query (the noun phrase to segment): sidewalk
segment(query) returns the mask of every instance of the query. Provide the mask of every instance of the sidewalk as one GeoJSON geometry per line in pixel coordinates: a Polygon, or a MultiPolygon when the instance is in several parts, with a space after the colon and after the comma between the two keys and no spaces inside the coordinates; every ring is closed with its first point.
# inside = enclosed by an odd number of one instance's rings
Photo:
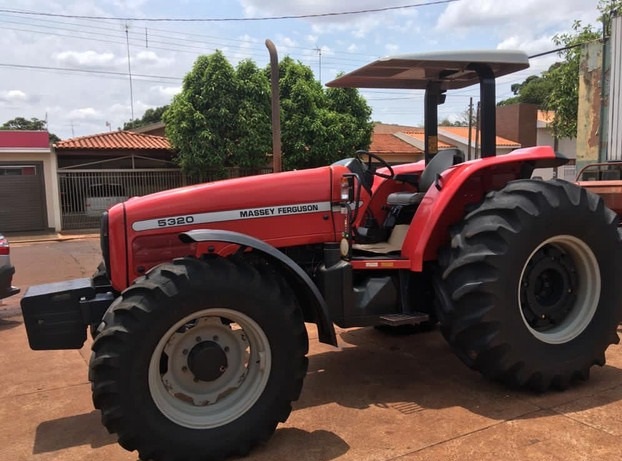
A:
{"type": "Polygon", "coordinates": [[[90,238],[99,238],[99,229],[86,229],[84,230],[72,231],[52,232],[42,231],[44,232],[21,233],[4,233],[3,235],[9,240],[10,244],[16,244],[51,241],[60,241],[90,238]]]}

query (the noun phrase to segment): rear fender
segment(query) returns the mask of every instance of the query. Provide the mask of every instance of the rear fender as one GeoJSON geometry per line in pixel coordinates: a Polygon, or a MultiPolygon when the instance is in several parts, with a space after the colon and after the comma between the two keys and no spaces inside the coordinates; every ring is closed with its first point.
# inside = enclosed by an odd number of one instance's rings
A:
{"type": "Polygon", "coordinates": [[[441,174],[427,192],[412,221],[402,249],[402,255],[411,261],[411,270],[419,272],[423,270],[424,261],[436,260],[439,248],[449,243],[449,227],[462,219],[467,205],[477,203],[482,200],[487,192],[501,189],[510,181],[523,178],[529,178],[535,168],[545,168],[561,166],[569,161],[562,154],[556,154],[550,146],[538,146],[514,151],[508,154],[465,162],[447,170],[441,174]]]}
{"type": "Polygon", "coordinates": [[[328,312],[328,307],[324,299],[316,286],[309,276],[290,258],[279,250],[256,238],[243,234],[231,231],[219,230],[200,229],[182,233],[178,236],[182,242],[191,244],[196,247],[194,250],[197,257],[214,252],[214,248],[219,247],[227,254],[227,246],[235,245],[250,248],[260,253],[268,260],[275,265],[288,281],[298,299],[307,319],[313,319],[317,326],[319,339],[321,342],[337,346],[336,334],[328,312]]]}

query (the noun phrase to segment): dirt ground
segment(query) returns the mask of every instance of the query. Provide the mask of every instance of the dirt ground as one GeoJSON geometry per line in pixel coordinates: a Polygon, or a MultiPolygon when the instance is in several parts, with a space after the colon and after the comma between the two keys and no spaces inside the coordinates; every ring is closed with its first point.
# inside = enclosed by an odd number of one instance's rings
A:
{"type": "MultiPolygon", "coordinates": [[[[592,369],[591,380],[567,391],[538,394],[510,390],[485,380],[465,367],[451,352],[438,331],[393,337],[370,328],[338,330],[340,349],[318,343],[315,326],[309,326],[310,363],[302,394],[287,422],[279,426],[271,441],[251,453],[247,460],[363,461],[468,460],[622,460],[622,346],[612,346],[607,352],[607,366],[592,369]]],[[[137,454],[124,451],[101,425],[99,413],[93,410],[87,376],[88,344],[80,351],[30,351],[20,314],[18,296],[6,299],[0,308],[0,460],[87,460],[137,460],[137,454]]],[[[97,238],[31,243],[12,244],[12,260],[17,269],[15,283],[24,291],[30,285],[92,275],[100,259],[97,238]]]]}

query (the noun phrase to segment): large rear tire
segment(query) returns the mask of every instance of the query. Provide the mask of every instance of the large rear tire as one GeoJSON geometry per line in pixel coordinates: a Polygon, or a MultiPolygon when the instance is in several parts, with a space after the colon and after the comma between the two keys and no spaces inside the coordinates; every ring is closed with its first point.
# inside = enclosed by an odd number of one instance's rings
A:
{"type": "Polygon", "coordinates": [[[286,420],[291,411],[291,401],[298,399],[307,367],[307,337],[302,315],[289,289],[270,271],[260,271],[248,264],[219,258],[205,260],[183,259],[157,267],[123,293],[106,314],[93,347],[90,368],[94,405],[102,412],[102,421],[109,431],[118,435],[119,443],[128,450],[137,450],[142,460],[219,460],[232,455],[244,455],[255,445],[269,438],[278,423],[286,420]]]}
{"type": "Polygon", "coordinates": [[[444,335],[461,360],[487,377],[515,386],[532,388],[541,391],[551,387],[564,388],[574,381],[587,379],[592,365],[605,363],[605,351],[610,344],[618,342],[617,326],[622,318],[622,284],[619,279],[622,269],[622,246],[615,213],[605,207],[601,198],[575,185],[562,181],[521,180],[510,183],[502,190],[489,193],[481,204],[451,231],[451,246],[443,251],[439,259],[440,270],[435,282],[441,326],[444,335]]]}

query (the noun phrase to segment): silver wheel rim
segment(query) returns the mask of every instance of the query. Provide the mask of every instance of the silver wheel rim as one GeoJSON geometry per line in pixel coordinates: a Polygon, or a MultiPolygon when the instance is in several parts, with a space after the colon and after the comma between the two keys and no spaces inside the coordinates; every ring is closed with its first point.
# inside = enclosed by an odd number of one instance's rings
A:
{"type": "Polygon", "coordinates": [[[265,389],[271,369],[271,352],[268,339],[260,326],[245,314],[227,308],[214,308],[198,311],[181,319],[164,334],[154,349],[149,365],[148,382],[151,397],[161,413],[176,424],[193,429],[207,429],[225,425],[239,418],[255,404],[265,389]],[[206,361],[206,356],[217,360],[206,361]],[[205,377],[209,370],[212,376],[205,377]]]}
{"type": "MultiPolygon", "coordinates": [[[[522,269],[518,291],[519,309],[524,323],[531,334],[541,341],[550,344],[565,344],[580,335],[592,321],[600,299],[601,283],[601,277],[598,262],[590,247],[581,240],[573,236],[567,235],[558,235],[543,242],[532,252],[522,269]],[[561,254],[565,260],[564,264],[555,263],[561,274],[555,275],[555,270],[551,270],[554,279],[563,279],[568,274],[574,282],[570,285],[562,283],[565,292],[559,295],[567,300],[563,313],[559,314],[557,321],[543,326],[536,326],[534,318],[539,314],[543,322],[547,323],[546,314],[533,308],[530,304],[525,293],[534,279],[540,280],[544,275],[546,271],[533,274],[534,259],[543,259],[548,253],[553,254],[552,261],[561,254]]],[[[530,297],[538,297],[531,293],[530,297]]],[[[538,308],[547,303],[543,302],[538,308]]]]}

